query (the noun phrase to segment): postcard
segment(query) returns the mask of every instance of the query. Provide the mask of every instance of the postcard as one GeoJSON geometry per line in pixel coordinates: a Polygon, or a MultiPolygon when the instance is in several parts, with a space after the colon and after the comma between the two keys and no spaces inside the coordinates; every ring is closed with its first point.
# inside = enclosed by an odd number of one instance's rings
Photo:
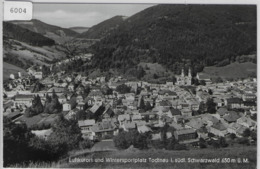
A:
{"type": "Polygon", "coordinates": [[[226,4],[158,3],[41,3],[33,2],[30,9],[25,6],[9,6],[8,12],[19,19],[9,19],[2,22],[3,27],[2,110],[3,167],[8,168],[154,168],[212,169],[249,168],[255,169],[257,162],[257,4],[226,4]],[[23,15],[30,19],[20,19],[23,15]],[[28,11],[34,11],[30,16],[28,11]]]}

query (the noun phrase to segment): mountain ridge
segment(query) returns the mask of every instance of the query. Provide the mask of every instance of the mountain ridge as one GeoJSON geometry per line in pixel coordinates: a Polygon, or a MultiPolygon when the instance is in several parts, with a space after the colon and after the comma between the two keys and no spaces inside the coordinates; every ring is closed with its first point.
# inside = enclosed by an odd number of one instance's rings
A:
{"type": "Polygon", "coordinates": [[[163,65],[168,69],[178,74],[183,66],[186,72],[190,66],[194,73],[202,71],[205,66],[212,66],[218,64],[227,58],[227,64],[234,61],[237,56],[242,55],[246,55],[256,51],[256,6],[238,5],[158,5],[146,9],[130,17],[119,25],[118,28],[110,32],[110,34],[91,47],[94,54],[93,61],[93,68],[99,68],[104,71],[111,69],[119,69],[125,73],[130,69],[136,69],[139,62],[158,63],[163,65]]]}
{"type": "Polygon", "coordinates": [[[44,36],[54,40],[58,43],[63,43],[72,39],[78,35],[80,34],[68,28],[64,28],[46,23],[36,19],[32,19],[31,21],[11,21],[12,24],[14,24],[18,25],[23,28],[27,29],[33,32],[38,33],[44,36]]]}

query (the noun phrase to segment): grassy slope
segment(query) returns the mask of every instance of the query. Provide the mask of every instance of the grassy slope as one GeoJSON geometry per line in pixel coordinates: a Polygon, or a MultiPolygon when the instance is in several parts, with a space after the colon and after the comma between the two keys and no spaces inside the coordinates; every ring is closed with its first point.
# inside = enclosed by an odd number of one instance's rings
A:
{"type": "Polygon", "coordinates": [[[256,74],[257,69],[257,65],[253,63],[249,62],[241,63],[234,62],[236,63],[230,63],[232,64],[222,67],[217,67],[213,66],[209,67],[205,67],[203,72],[210,75],[210,77],[219,77],[217,76],[224,78],[245,78],[249,76],[250,75],[255,72],[256,74]]]}
{"type": "Polygon", "coordinates": [[[240,147],[235,148],[215,149],[202,149],[186,151],[185,150],[181,151],[154,150],[141,151],[137,150],[138,151],[132,151],[124,150],[126,151],[108,152],[92,153],[79,158],[91,158],[95,159],[100,158],[109,158],[107,157],[116,158],[128,158],[126,159],[135,158],[146,158],[148,161],[148,158],[165,158],[170,160],[170,158],[174,159],[179,158],[185,158],[187,162],[183,163],[171,163],[170,161],[167,163],[148,163],[150,162],[144,163],[110,163],[106,162],[92,163],[71,163],[61,164],[61,167],[72,168],[132,168],[174,168],[172,169],[183,168],[187,169],[190,168],[194,169],[209,168],[219,168],[224,169],[237,168],[252,169],[256,167],[256,147],[252,146],[248,147],[240,147]],[[240,164],[236,163],[215,163],[211,164],[195,163],[188,163],[188,158],[197,158],[195,159],[205,158],[209,159],[216,158],[249,158],[249,163],[240,164]]]}
{"type": "Polygon", "coordinates": [[[12,74],[18,74],[16,73],[20,71],[22,74],[28,74],[25,72],[26,71],[18,67],[5,62],[3,62],[3,80],[5,80],[9,79],[11,73],[12,74]]]}
{"type": "Polygon", "coordinates": [[[41,47],[33,46],[27,44],[23,42],[20,42],[15,40],[9,41],[10,40],[6,41],[10,44],[4,46],[4,51],[3,49],[4,55],[3,53],[4,58],[9,56],[10,55],[17,58],[19,60],[25,64],[23,65],[31,66],[30,63],[27,62],[27,60],[29,60],[34,63],[36,63],[40,65],[50,65],[45,61],[51,61],[54,59],[63,59],[65,54],[61,51],[56,49],[55,46],[45,46],[41,47]]]}

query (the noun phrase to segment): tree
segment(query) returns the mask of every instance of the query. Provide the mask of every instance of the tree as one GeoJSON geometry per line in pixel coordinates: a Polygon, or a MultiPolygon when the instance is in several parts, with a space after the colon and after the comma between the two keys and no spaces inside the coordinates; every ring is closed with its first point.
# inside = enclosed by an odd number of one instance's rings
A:
{"type": "Polygon", "coordinates": [[[113,138],[113,139],[115,146],[121,149],[126,149],[130,147],[132,145],[136,148],[143,149],[147,149],[148,147],[148,140],[149,138],[147,134],[141,134],[136,130],[134,130],[132,131],[127,132],[123,131],[119,132],[119,134],[113,138]]]}
{"type": "Polygon", "coordinates": [[[26,109],[25,114],[25,116],[30,117],[37,115],[43,112],[44,110],[44,108],[41,102],[41,99],[38,94],[37,96],[35,96],[32,102],[32,106],[26,109]]]}
{"type": "Polygon", "coordinates": [[[91,140],[87,139],[80,141],[79,144],[79,148],[82,149],[87,149],[91,148],[94,144],[91,140]]]}
{"type": "Polygon", "coordinates": [[[222,83],[223,81],[221,77],[217,77],[215,81],[217,82],[215,83],[222,83]]]}
{"type": "Polygon", "coordinates": [[[212,146],[215,148],[220,148],[220,146],[219,142],[215,141],[213,141],[212,146]]]}
{"type": "Polygon", "coordinates": [[[69,102],[71,106],[71,110],[72,109],[76,108],[77,104],[77,101],[76,96],[72,96],[74,97],[71,97],[69,102]]]}
{"type": "Polygon", "coordinates": [[[141,99],[140,102],[138,109],[139,108],[140,109],[144,109],[144,111],[146,107],[144,101],[143,97],[139,98],[141,99]]]}
{"type": "Polygon", "coordinates": [[[224,137],[220,137],[219,141],[219,145],[222,147],[227,147],[228,145],[225,138],[224,137]]]}
{"type": "Polygon", "coordinates": [[[255,120],[256,122],[257,118],[257,113],[253,114],[252,116],[250,116],[252,120],[255,120]]]}
{"type": "Polygon", "coordinates": [[[192,88],[191,91],[193,95],[196,95],[196,89],[194,88],[192,88]]]}
{"type": "Polygon", "coordinates": [[[215,104],[212,98],[209,98],[206,103],[207,112],[212,114],[216,113],[216,102],[215,104]]]}
{"type": "Polygon", "coordinates": [[[115,146],[121,149],[126,149],[130,146],[127,140],[126,139],[127,132],[123,131],[124,132],[120,132],[117,136],[116,135],[113,139],[115,146]]]}
{"type": "Polygon", "coordinates": [[[141,149],[141,150],[144,149],[148,149],[147,136],[146,134],[141,134],[139,132],[136,138],[136,141],[134,145],[135,147],[141,149]]]}
{"type": "Polygon", "coordinates": [[[86,120],[87,118],[87,113],[83,110],[79,110],[81,111],[76,112],[76,119],[79,120],[86,120]]]}
{"type": "Polygon", "coordinates": [[[139,66],[137,70],[137,72],[136,76],[139,80],[140,79],[144,76],[146,72],[144,71],[143,67],[139,66]]]}
{"type": "Polygon", "coordinates": [[[12,164],[23,162],[27,161],[30,157],[30,153],[28,150],[28,143],[33,136],[32,134],[27,128],[25,124],[17,124],[13,123],[10,119],[4,118],[3,121],[3,145],[4,151],[3,149],[4,159],[4,166],[6,167],[12,164]]]}
{"type": "Polygon", "coordinates": [[[165,148],[167,145],[167,133],[169,126],[167,122],[161,129],[161,139],[164,146],[165,148]]]}
{"type": "Polygon", "coordinates": [[[205,80],[200,80],[199,84],[200,82],[200,86],[201,85],[205,86],[206,84],[205,80]]]}
{"type": "Polygon", "coordinates": [[[155,73],[154,72],[153,77],[154,79],[158,79],[158,75],[155,73]]]}
{"type": "Polygon", "coordinates": [[[208,92],[211,96],[213,93],[211,89],[209,89],[208,92]]]}
{"type": "Polygon", "coordinates": [[[121,94],[129,93],[131,91],[131,87],[128,86],[124,84],[122,84],[116,87],[116,91],[120,93],[121,94]]]}
{"type": "Polygon", "coordinates": [[[174,150],[176,144],[178,143],[174,136],[170,139],[170,140],[167,146],[167,149],[170,150],[174,150]]]}
{"type": "Polygon", "coordinates": [[[202,148],[207,148],[207,144],[205,140],[202,138],[200,138],[199,141],[199,147],[202,148]]]}
{"type": "Polygon", "coordinates": [[[49,137],[49,141],[57,143],[58,144],[62,144],[67,146],[65,147],[69,150],[71,150],[79,147],[79,143],[82,139],[82,136],[81,131],[78,125],[77,121],[73,120],[68,120],[63,117],[63,115],[59,115],[58,119],[57,119],[52,127],[52,131],[53,131],[49,137]]]}
{"type": "Polygon", "coordinates": [[[257,141],[257,132],[255,131],[251,131],[251,135],[250,133],[251,138],[255,141],[257,141]]]}
{"type": "Polygon", "coordinates": [[[61,105],[58,99],[58,96],[56,94],[54,89],[52,92],[52,96],[50,97],[47,93],[46,97],[46,101],[44,107],[44,113],[54,114],[54,113],[56,114],[61,112],[62,110],[62,103],[61,105]]]}
{"type": "Polygon", "coordinates": [[[230,137],[233,141],[236,137],[237,136],[233,133],[232,134],[231,132],[230,137]]]}
{"type": "Polygon", "coordinates": [[[243,137],[249,137],[251,133],[250,129],[246,128],[248,129],[245,129],[243,133],[243,137]]]}
{"type": "Polygon", "coordinates": [[[211,133],[208,133],[208,137],[209,137],[212,138],[210,137],[215,137],[215,134],[211,133]]]}
{"type": "Polygon", "coordinates": [[[198,86],[200,84],[198,79],[196,78],[192,78],[192,84],[195,84],[193,85],[198,86]]]}
{"type": "Polygon", "coordinates": [[[198,109],[199,114],[201,114],[205,113],[206,107],[205,103],[204,102],[200,102],[199,107],[199,111],[198,109]]]}
{"type": "Polygon", "coordinates": [[[187,148],[185,144],[177,144],[179,143],[175,144],[174,149],[177,150],[186,150],[187,148]]]}
{"type": "Polygon", "coordinates": [[[145,107],[145,111],[148,111],[152,109],[153,108],[149,102],[146,102],[145,107]]]}

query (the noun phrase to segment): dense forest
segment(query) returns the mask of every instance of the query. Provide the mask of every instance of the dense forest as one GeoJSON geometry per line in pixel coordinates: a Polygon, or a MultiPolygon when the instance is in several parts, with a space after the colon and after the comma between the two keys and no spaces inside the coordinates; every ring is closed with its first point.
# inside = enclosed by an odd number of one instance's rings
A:
{"type": "Polygon", "coordinates": [[[3,35],[4,39],[14,39],[19,41],[24,42],[30,45],[35,46],[51,46],[55,44],[55,41],[46,37],[43,36],[43,35],[33,32],[29,30],[13,24],[8,22],[3,22],[3,35]]]}
{"type": "Polygon", "coordinates": [[[137,69],[137,65],[141,62],[152,63],[158,63],[163,65],[168,69],[176,73],[180,71],[182,66],[191,67],[194,73],[202,71],[203,67],[212,65],[221,66],[226,65],[236,60],[236,56],[251,54],[256,51],[256,6],[224,5],[158,5],[147,9],[130,17],[120,24],[117,29],[110,31],[110,35],[104,38],[91,47],[94,54],[93,61],[93,68],[99,68],[104,71],[111,69],[115,69],[120,70],[124,73],[132,69],[137,69]]]}

